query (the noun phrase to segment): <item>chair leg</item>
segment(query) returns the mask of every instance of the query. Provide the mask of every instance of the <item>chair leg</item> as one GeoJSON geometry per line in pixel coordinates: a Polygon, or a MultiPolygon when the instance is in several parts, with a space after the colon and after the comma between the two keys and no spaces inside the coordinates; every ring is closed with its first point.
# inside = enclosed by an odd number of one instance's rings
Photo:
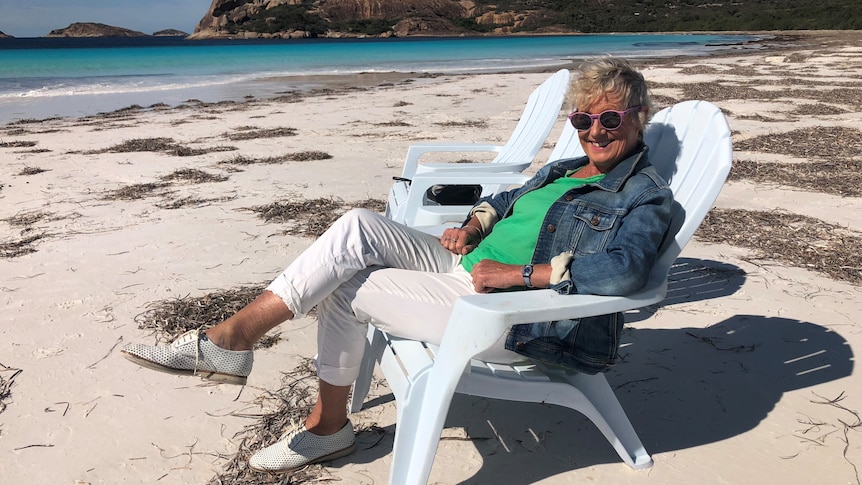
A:
{"type": "Polygon", "coordinates": [[[364,355],[360,367],[359,374],[353,386],[353,390],[349,406],[349,412],[355,413],[361,410],[368,393],[369,392],[375,364],[380,358],[384,350],[386,343],[382,333],[372,326],[369,326],[364,355]]]}
{"type": "Polygon", "coordinates": [[[650,467],[653,463],[616,396],[608,383],[604,374],[589,375],[580,373],[571,373],[562,377],[576,388],[581,391],[589,402],[589,407],[576,409],[589,418],[605,436],[615,449],[621,458],[632,468],[641,469],[650,467]]]}
{"type": "Polygon", "coordinates": [[[412,381],[404,397],[398,402],[399,414],[393,449],[393,457],[389,481],[389,485],[425,485],[429,479],[446,416],[454,393],[454,386],[448,389],[444,385],[429,392],[430,369],[426,369],[412,381]]]}

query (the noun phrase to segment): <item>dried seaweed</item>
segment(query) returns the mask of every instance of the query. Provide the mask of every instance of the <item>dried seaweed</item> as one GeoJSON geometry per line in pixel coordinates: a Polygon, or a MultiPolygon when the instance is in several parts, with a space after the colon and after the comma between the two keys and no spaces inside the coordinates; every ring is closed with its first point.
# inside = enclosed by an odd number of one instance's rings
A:
{"type": "Polygon", "coordinates": [[[311,359],[303,359],[299,365],[289,372],[283,374],[281,388],[263,395],[257,401],[262,408],[273,410],[259,415],[245,416],[257,418],[254,423],[247,426],[232,438],[239,441],[238,450],[225,466],[224,471],[209,481],[207,485],[217,485],[229,483],[233,485],[282,485],[304,483],[318,483],[330,481],[322,465],[310,465],[287,475],[265,474],[251,470],[247,461],[253,453],[279,440],[284,432],[303,421],[315,403],[317,391],[315,372],[311,359]]]}
{"type": "Polygon", "coordinates": [[[158,195],[154,193],[165,188],[170,184],[164,183],[150,183],[146,183],[134,184],[110,191],[104,196],[103,195],[102,200],[125,200],[129,201],[134,200],[138,200],[149,196],[158,195]]]}
{"type": "Polygon", "coordinates": [[[735,142],[734,149],[739,150],[784,154],[797,157],[812,158],[837,157],[848,158],[858,156],[862,151],[862,130],[838,126],[820,126],[816,129],[804,128],[782,133],[775,133],[735,142]]]}
{"type": "Polygon", "coordinates": [[[8,223],[14,227],[27,227],[43,220],[53,218],[54,213],[37,210],[35,211],[25,212],[2,220],[8,223]]]}
{"type": "Polygon", "coordinates": [[[403,121],[397,120],[395,121],[383,122],[379,123],[375,123],[374,126],[383,127],[408,127],[412,126],[411,124],[403,121]]]}
{"type": "Polygon", "coordinates": [[[235,197],[203,198],[199,198],[190,196],[171,200],[156,204],[156,207],[169,210],[191,207],[199,207],[214,202],[224,202],[235,199],[235,197]]]}
{"type": "Polygon", "coordinates": [[[285,127],[262,129],[258,129],[254,127],[243,127],[236,132],[229,132],[224,134],[225,137],[233,141],[251,140],[254,139],[280,137],[293,136],[297,135],[297,131],[295,128],[285,127]]]}
{"type": "Polygon", "coordinates": [[[325,152],[319,151],[303,151],[301,152],[296,152],[287,154],[280,157],[287,161],[313,161],[324,160],[333,158],[333,156],[325,152]]]}
{"type": "Polygon", "coordinates": [[[198,169],[193,169],[188,168],[184,169],[179,169],[167,175],[160,177],[160,180],[168,182],[173,181],[181,181],[196,184],[212,182],[220,182],[228,180],[228,176],[211,174],[198,169]]]}
{"type": "MultiPolygon", "coordinates": [[[[147,310],[135,317],[139,329],[153,331],[159,341],[169,342],[189,330],[207,328],[228,318],[253,301],[264,290],[265,284],[234,288],[210,293],[200,297],[183,297],[159,301],[149,304],[147,310]]],[[[274,345],[280,338],[279,334],[271,334],[258,341],[256,348],[265,348],[274,345]]]]}
{"type": "Polygon", "coordinates": [[[761,162],[745,160],[735,160],[728,180],[748,180],[759,183],[770,183],[793,187],[815,192],[827,193],[847,197],[857,197],[862,196],[862,161],[838,159],[834,161],[825,161],[813,163],[807,162],[797,163],[761,162]]]}
{"type": "Polygon", "coordinates": [[[118,153],[141,152],[163,152],[177,149],[180,145],[170,138],[159,137],[157,138],[132,139],[102,150],[88,153],[118,153]]]}
{"type": "Polygon", "coordinates": [[[451,120],[453,121],[437,122],[433,124],[443,127],[453,127],[476,128],[487,128],[488,124],[486,120],[473,120],[457,121],[451,120]]]}
{"type": "Polygon", "coordinates": [[[330,154],[320,151],[304,151],[300,152],[295,152],[273,157],[253,158],[242,155],[238,155],[226,160],[220,161],[219,164],[242,165],[265,164],[275,164],[293,161],[311,161],[324,160],[334,158],[330,154]]]}
{"type": "Polygon", "coordinates": [[[709,212],[696,234],[697,239],[712,243],[722,243],[754,250],[753,260],[770,260],[816,271],[838,280],[858,285],[862,282],[862,234],[810,217],[779,211],[755,211],[736,209],[716,209],[709,212]]]}
{"type": "Polygon", "coordinates": [[[14,141],[10,142],[0,142],[0,148],[21,148],[32,147],[38,143],[34,141],[14,141]]]}
{"type": "Polygon", "coordinates": [[[657,111],[667,107],[671,106],[679,102],[676,98],[663,95],[653,94],[650,96],[657,111]]]}
{"type": "Polygon", "coordinates": [[[4,364],[0,363],[0,414],[7,408],[7,402],[11,397],[11,389],[14,383],[15,378],[22,372],[22,370],[5,366],[4,364]],[[3,374],[9,374],[8,376],[3,374]]]}
{"type": "Polygon", "coordinates": [[[839,107],[823,103],[807,103],[796,107],[791,113],[794,116],[829,116],[847,113],[847,110],[839,107]]]}
{"type": "Polygon", "coordinates": [[[260,159],[251,158],[243,155],[238,154],[233,157],[219,162],[219,164],[242,165],[250,165],[260,163],[260,159]]]}
{"type": "Polygon", "coordinates": [[[341,204],[332,199],[319,198],[315,199],[271,203],[266,205],[250,207],[250,209],[266,222],[283,223],[288,223],[291,227],[284,232],[287,234],[312,237],[318,237],[344,212],[341,204]]]}
{"type": "Polygon", "coordinates": [[[184,146],[177,146],[168,151],[168,153],[181,157],[196,156],[216,152],[222,152],[239,150],[237,147],[231,146],[219,145],[219,146],[200,148],[192,148],[184,146]]]}
{"type": "Polygon", "coordinates": [[[44,233],[40,233],[38,234],[32,234],[21,239],[5,242],[0,242],[0,258],[10,259],[13,258],[36,252],[34,245],[34,243],[48,236],[44,233]]]}
{"type": "Polygon", "coordinates": [[[349,204],[353,207],[358,208],[363,208],[380,213],[384,212],[386,205],[386,201],[379,199],[368,198],[349,204]]]}
{"type": "Polygon", "coordinates": [[[21,176],[27,176],[39,174],[50,170],[34,167],[30,167],[28,166],[23,169],[16,175],[21,176]]]}
{"type": "Polygon", "coordinates": [[[687,75],[712,74],[716,74],[722,71],[714,66],[698,64],[698,65],[681,68],[678,74],[687,75]]]}
{"type": "Polygon", "coordinates": [[[84,152],[88,154],[119,153],[144,152],[164,152],[169,154],[183,157],[200,155],[213,152],[217,152],[232,151],[238,148],[230,146],[218,146],[203,148],[191,148],[180,144],[171,138],[161,137],[155,138],[147,138],[127,140],[119,144],[100,150],[95,150],[84,152]]]}
{"type": "MultiPolygon", "coordinates": [[[[731,83],[733,82],[724,82],[668,83],[653,83],[650,89],[668,88],[682,90],[684,99],[696,99],[717,102],[729,100],[759,100],[772,101],[778,99],[789,99],[794,98],[809,99],[825,103],[831,103],[839,105],[862,106],[862,90],[851,87],[840,87],[829,89],[757,89],[757,81],[731,83]]],[[[786,84],[800,84],[788,82],[786,84]]]]}

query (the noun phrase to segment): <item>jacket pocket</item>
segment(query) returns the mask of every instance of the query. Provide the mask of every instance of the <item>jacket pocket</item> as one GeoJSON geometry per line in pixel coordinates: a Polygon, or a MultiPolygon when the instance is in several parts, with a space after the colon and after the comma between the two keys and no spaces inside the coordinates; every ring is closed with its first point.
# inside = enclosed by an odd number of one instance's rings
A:
{"type": "Polygon", "coordinates": [[[575,222],[575,235],[572,250],[576,255],[582,255],[594,253],[603,250],[615,232],[618,221],[622,218],[624,211],[588,204],[582,204],[574,214],[575,222]]]}

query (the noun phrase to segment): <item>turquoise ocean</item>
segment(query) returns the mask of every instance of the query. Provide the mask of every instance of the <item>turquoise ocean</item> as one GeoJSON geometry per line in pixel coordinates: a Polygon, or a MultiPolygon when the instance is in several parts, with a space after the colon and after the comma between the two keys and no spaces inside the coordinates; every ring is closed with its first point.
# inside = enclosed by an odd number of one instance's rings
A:
{"type": "Polygon", "coordinates": [[[611,35],[478,37],[472,38],[345,39],[189,41],[178,38],[154,37],[124,39],[86,38],[57,39],[53,38],[0,39],[0,124],[23,119],[38,119],[56,116],[84,116],[134,105],[147,106],[156,103],[178,104],[190,98],[210,102],[241,99],[248,96],[263,97],[286,91],[314,87],[315,79],[364,73],[439,73],[444,74],[502,72],[563,66],[587,57],[609,54],[631,58],[705,55],[720,50],[757,47],[753,36],[692,34],[611,35]]]}

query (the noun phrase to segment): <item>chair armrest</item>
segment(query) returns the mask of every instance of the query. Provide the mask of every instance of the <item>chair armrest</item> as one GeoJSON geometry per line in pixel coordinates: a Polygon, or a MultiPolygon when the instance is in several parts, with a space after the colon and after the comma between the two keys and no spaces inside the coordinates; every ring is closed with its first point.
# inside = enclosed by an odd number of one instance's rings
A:
{"type": "MultiPolygon", "coordinates": [[[[447,409],[461,376],[468,367],[472,358],[479,353],[489,348],[502,337],[507,328],[514,324],[598,315],[637,308],[661,301],[666,291],[666,280],[634,295],[623,297],[609,297],[589,295],[560,295],[552,290],[538,290],[482,295],[472,295],[459,298],[455,305],[434,362],[417,383],[417,387],[424,391],[432,388],[434,392],[420,392],[421,406],[419,417],[426,410],[447,409]]],[[[445,414],[433,422],[419,422],[415,424],[418,437],[434,433],[442,424],[445,414]]]]}
{"type": "Polygon", "coordinates": [[[657,303],[664,299],[667,287],[666,279],[635,294],[627,296],[561,295],[549,289],[466,296],[459,298],[455,305],[440,347],[438,358],[444,360],[450,358],[465,362],[497,342],[510,326],[517,324],[587,317],[631,310],[657,303]]]}
{"type": "Polygon", "coordinates": [[[435,152],[487,152],[498,153],[503,149],[503,145],[488,144],[482,143],[426,143],[422,144],[409,145],[401,177],[410,178],[416,173],[420,157],[425,154],[435,152]]]}
{"type": "Polygon", "coordinates": [[[487,173],[520,173],[530,166],[533,160],[528,160],[518,163],[445,163],[419,164],[414,173],[414,177],[423,174],[434,174],[442,172],[470,172],[478,174],[487,173]]]}
{"type": "MultiPolygon", "coordinates": [[[[418,211],[422,209],[425,193],[431,186],[439,184],[456,185],[483,184],[496,184],[505,186],[522,184],[531,177],[518,173],[486,173],[464,172],[434,172],[436,173],[417,174],[413,179],[404,205],[405,223],[411,226],[415,224],[418,211]]],[[[467,206],[462,209],[454,209],[461,206],[446,206],[454,211],[469,210],[467,206]]]]}

